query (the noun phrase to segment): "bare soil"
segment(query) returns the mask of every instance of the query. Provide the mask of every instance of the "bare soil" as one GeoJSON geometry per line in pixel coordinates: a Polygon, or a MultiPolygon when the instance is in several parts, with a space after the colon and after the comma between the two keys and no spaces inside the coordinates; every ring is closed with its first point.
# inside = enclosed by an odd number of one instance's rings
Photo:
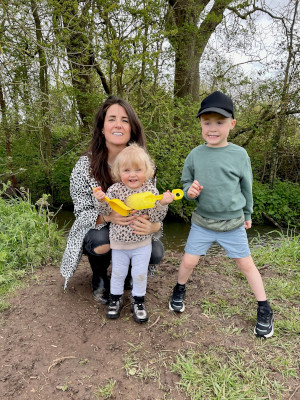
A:
{"type": "MultiPolygon", "coordinates": [[[[251,334],[256,315],[251,320],[235,315],[224,320],[217,318],[211,318],[201,310],[201,299],[207,294],[223,292],[231,285],[230,277],[225,277],[210,267],[222,262],[222,258],[214,257],[204,258],[201,262],[201,273],[196,271],[189,283],[186,300],[189,305],[185,313],[178,315],[168,310],[168,302],[176,277],[181,254],[169,253],[156,274],[148,279],[147,308],[150,318],[147,324],[138,324],[133,321],[129,305],[129,292],[125,292],[125,306],[118,320],[107,320],[105,316],[106,306],[98,304],[93,300],[91,293],[91,271],[86,257],[82,258],[79,268],[69,282],[66,292],[63,291],[63,281],[58,268],[51,265],[41,268],[27,286],[18,290],[16,294],[9,299],[11,307],[0,314],[1,367],[0,376],[0,398],[4,400],[12,399],[17,400],[34,399],[51,400],[77,399],[84,400],[109,398],[127,400],[158,400],[162,399],[183,400],[185,396],[178,386],[179,377],[172,369],[172,363],[178,354],[188,349],[204,350],[212,346],[224,346],[228,351],[236,347],[246,347],[251,351],[257,339],[251,334]],[[222,334],[221,326],[234,326],[244,334],[230,336],[222,334]],[[100,392],[111,380],[115,382],[111,397],[100,392]]],[[[289,397],[296,387],[296,380],[291,380],[290,392],[289,397]]]]}

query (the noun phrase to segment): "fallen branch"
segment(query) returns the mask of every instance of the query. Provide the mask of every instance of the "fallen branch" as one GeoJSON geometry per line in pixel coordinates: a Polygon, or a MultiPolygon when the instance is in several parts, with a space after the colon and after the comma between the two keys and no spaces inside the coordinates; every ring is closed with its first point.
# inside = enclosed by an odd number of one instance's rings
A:
{"type": "Polygon", "coordinates": [[[263,217],[265,218],[278,228],[281,230],[283,229],[274,219],[264,212],[262,212],[263,217]]]}
{"type": "Polygon", "coordinates": [[[60,364],[67,359],[73,359],[77,357],[74,356],[67,356],[63,357],[53,360],[52,364],[48,367],[48,373],[50,372],[51,368],[59,364],[60,364]]]}

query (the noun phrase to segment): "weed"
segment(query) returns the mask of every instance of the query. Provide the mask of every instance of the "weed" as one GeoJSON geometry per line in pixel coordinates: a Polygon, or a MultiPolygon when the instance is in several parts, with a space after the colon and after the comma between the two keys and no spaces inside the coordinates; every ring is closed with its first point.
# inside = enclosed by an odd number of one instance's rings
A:
{"type": "Polygon", "coordinates": [[[16,287],[18,281],[27,276],[28,273],[32,273],[37,267],[50,261],[54,262],[61,258],[62,251],[65,244],[65,239],[62,230],[58,230],[56,225],[51,219],[52,215],[49,211],[46,195],[38,204],[38,209],[31,203],[29,194],[23,189],[20,193],[20,197],[16,198],[10,197],[3,198],[2,196],[6,189],[6,185],[0,194],[0,294],[5,294],[16,287]]]}
{"type": "Polygon", "coordinates": [[[79,362],[80,365],[85,365],[89,363],[89,360],[85,358],[86,359],[81,359],[79,362]]]}
{"type": "Polygon", "coordinates": [[[116,381],[112,379],[109,379],[106,384],[102,386],[98,386],[98,387],[94,393],[95,396],[97,400],[99,400],[102,398],[106,400],[111,398],[113,394],[113,390],[116,384],[116,381]]]}

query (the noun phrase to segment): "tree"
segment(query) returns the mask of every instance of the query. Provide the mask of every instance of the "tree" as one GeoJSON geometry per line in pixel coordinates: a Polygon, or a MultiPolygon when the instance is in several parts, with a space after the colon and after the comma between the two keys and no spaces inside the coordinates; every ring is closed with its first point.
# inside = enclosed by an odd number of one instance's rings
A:
{"type": "MultiPolygon", "coordinates": [[[[272,156],[269,181],[271,187],[273,187],[277,172],[279,157],[279,147],[281,139],[285,130],[285,122],[289,111],[289,107],[294,107],[295,94],[291,93],[295,88],[298,95],[298,88],[294,87],[295,78],[299,82],[300,63],[299,52],[300,54],[299,46],[300,44],[297,27],[299,8],[299,0],[290,1],[289,8],[289,12],[286,14],[281,16],[279,19],[283,27],[285,35],[285,44],[283,44],[283,51],[288,55],[282,66],[283,77],[282,80],[281,91],[279,99],[279,107],[277,115],[277,122],[275,126],[271,143],[272,143],[272,156]]],[[[279,18],[270,12],[270,16],[275,19],[279,18]]],[[[296,112],[300,111],[299,107],[296,112]]]]}
{"type": "Polygon", "coordinates": [[[199,97],[199,65],[201,57],[210,38],[216,28],[222,21],[226,8],[233,0],[215,0],[210,10],[206,11],[206,6],[211,2],[208,0],[169,0],[169,9],[166,18],[167,28],[169,33],[168,37],[174,50],[175,56],[174,95],[179,98],[183,98],[187,96],[191,96],[193,101],[198,101],[199,97]]]}

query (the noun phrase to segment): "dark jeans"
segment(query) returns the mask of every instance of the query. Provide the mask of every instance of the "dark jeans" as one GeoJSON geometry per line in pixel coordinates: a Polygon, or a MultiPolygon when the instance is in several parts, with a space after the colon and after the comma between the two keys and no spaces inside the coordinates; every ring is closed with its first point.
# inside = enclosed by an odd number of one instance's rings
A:
{"type": "MultiPolygon", "coordinates": [[[[103,255],[96,254],[94,251],[95,248],[102,245],[110,243],[109,238],[109,226],[107,225],[100,230],[94,229],[90,229],[87,233],[84,240],[84,254],[91,254],[97,257],[102,257],[103,255]]],[[[164,247],[161,241],[157,240],[152,240],[152,250],[151,257],[149,263],[153,265],[159,264],[164,254],[164,247]]]]}

